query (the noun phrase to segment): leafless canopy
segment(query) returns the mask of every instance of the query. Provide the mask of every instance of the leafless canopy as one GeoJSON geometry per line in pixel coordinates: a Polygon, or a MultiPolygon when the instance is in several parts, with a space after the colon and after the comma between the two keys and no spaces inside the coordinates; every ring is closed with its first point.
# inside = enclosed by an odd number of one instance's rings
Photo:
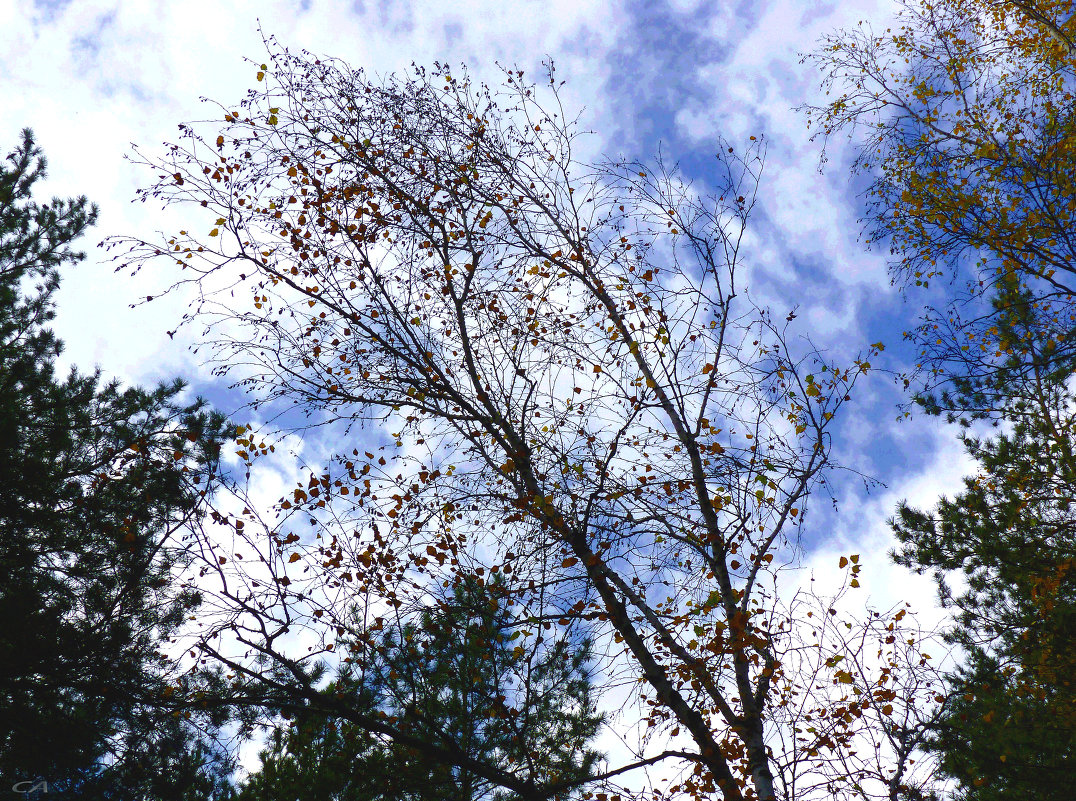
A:
{"type": "MultiPolygon", "coordinates": [[[[451,585],[496,577],[502,603],[515,609],[517,654],[524,666],[556,637],[592,637],[607,698],[636,698],[645,716],[629,759],[609,766],[592,788],[626,793],[614,784],[643,766],[680,761],[679,790],[701,797],[719,791],[727,799],[776,797],[766,721],[784,675],[773,644],[790,630],[774,605],[776,566],[789,561],[808,497],[826,468],[831,422],[867,362],[834,368],[751,303],[743,286],[741,250],[762,167],[761,142],[743,152],[721,145],[716,193],[703,196],[660,164],[588,163],[576,157],[580,131],[559,103],[555,79],[537,88],[510,70],[496,91],[442,67],[378,81],[339,62],[271,47],[271,63],[258,68],[259,88],[217,122],[188,126],[163,158],[144,159],[160,176],[142,197],[208,209],[204,235],[182,232],[158,242],[126,241],[122,264],[175,261],[199,294],[191,317],[208,323],[220,369],[236,376],[264,411],[292,403],[315,423],[332,425],[336,453],[276,505],[277,519],[261,521],[253,510],[224,518],[243,542],[241,559],[207,550],[207,563],[220,574],[221,617],[206,629],[203,646],[237,673],[310,700],[311,664],[334,648],[361,670],[377,632],[437,603],[451,585]],[[280,634],[303,631],[316,646],[307,654],[288,653],[280,634]],[[261,656],[261,664],[225,654],[223,632],[261,656]],[[364,439],[351,425],[376,422],[364,439]]],[[[572,789],[521,764],[471,764],[452,741],[413,743],[525,798],[553,798],[572,789]]],[[[406,721],[363,719],[379,735],[409,743],[406,721]]],[[[240,435],[244,458],[261,459],[260,434],[240,435]]]]}

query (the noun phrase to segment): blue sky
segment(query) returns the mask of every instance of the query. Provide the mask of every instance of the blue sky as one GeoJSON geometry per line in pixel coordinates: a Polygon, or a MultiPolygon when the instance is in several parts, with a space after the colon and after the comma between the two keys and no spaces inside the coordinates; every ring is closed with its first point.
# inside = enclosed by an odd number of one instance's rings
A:
{"type": "MultiPolygon", "coordinates": [[[[582,126],[596,133],[588,142],[595,156],[603,153],[648,159],[659,149],[705,187],[719,136],[738,144],[753,135],[766,137],[768,156],[748,258],[751,291],[781,315],[798,305],[801,329],[829,352],[841,357],[881,339],[888,347],[882,366],[901,370],[900,332],[909,326],[914,309],[888,283],[883,252],[866,252],[860,241],[858,184],[848,175],[849,148],[832,141],[825,173],[818,172],[820,144],[810,142],[805,120],[793,107],[817,99],[819,76],[799,60],[823,34],[866,18],[883,25],[894,9],[884,0],[813,2],[808,0],[623,2],[603,0],[445,2],[222,1],[176,3],[92,0],[45,2],[0,0],[0,149],[10,150],[21,127],[32,126],[51,163],[47,192],[65,196],[84,193],[101,206],[101,223],[86,241],[87,261],[64,277],[56,326],[71,363],[131,382],[150,382],[179,374],[226,409],[237,397],[211,378],[192,349],[196,326],[168,338],[185,306],[178,297],[131,309],[130,304],[161,291],[161,275],[116,275],[95,242],[114,234],[146,235],[177,228],[175,217],[131,200],[150,177],[123,159],[133,142],[151,151],[175,135],[177,123],[210,116],[201,96],[227,102],[239,99],[254,77],[247,59],[263,60],[259,25],[287,46],[332,55],[379,75],[436,60],[466,64],[477,79],[496,79],[495,61],[537,73],[544,57],[555,59],[568,105],[583,110],[582,126]]],[[[865,553],[864,587],[877,607],[910,598],[921,608],[932,606],[933,583],[888,564],[885,553],[891,544],[885,521],[901,498],[929,506],[941,492],[952,492],[969,466],[952,430],[922,415],[898,424],[898,390],[882,372],[860,389],[835,440],[836,459],[885,483],[868,494],[859,479],[838,480],[839,513],[833,516],[822,501],[814,517],[810,568],[836,575],[837,553],[865,553]]],[[[285,484],[273,480],[265,486],[266,498],[285,484]]]]}
{"type": "MultiPolygon", "coordinates": [[[[465,62],[476,78],[496,78],[496,63],[517,65],[537,75],[543,58],[555,59],[569,105],[582,110],[592,152],[648,159],[659,149],[705,188],[720,136],[735,144],[764,135],[769,149],[748,259],[751,292],[781,314],[798,305],[801,330],[838,358],[880,339],[888,343],[884,366],[898,370],[905,355],[898,334],[909,326],[914,309],[888,284],[883,253],[866,251],[860,241],[858,186],[847,173],[849,151],[844,142],[830,142],[825,173],[818,172],[820,144],[810,142],[804,117],[793,107],[818,99],[819,76],[799,60],[823,34],[865,18],[881,24],[894,10],[882,0],[829,3],[777,0],[766,2],[424,2],[215,2],[174,4],[93,0],[30,3],[0,0],[0,99],[0,141],[7,150],[22,126],[32,126],[50,161],[49,193],[86,194],[101,206],[101,223],[87,240],[88,260],[65,277],[56,328],[67,344],[66,359],[86,370],[95,364],[126,381],[148,382],[179,373],[193,382],[195,389],[226,406],[236,398],[211,379],[192,349],[194,326],[168,339],[184,306],[179,297],[131,309],[130,304],[161,289],[160,275],[116,275],[95,243],[109,234],[151,234],[175,227],[175,218],[131,199],[148,177],[123,159],[133,142],[150,150],[174,136],[177,123],[209,115],[199,99],[237,100],[252,81],[249,59],[262,59],[259,24],[289,47],[305,47],[381,74],[432,61],[465,62]]],[[[927,505],[968,469],[950,429],[924,417],[897,423],[899,392],[879,373],[850,405],[834,451],[839,461],[875,477],[887,486],[865,495],[861,481],[839,482],[840,514],[817,514],[814,530],[822,560],[862,543],[878,556],[869,567],[879,572],[874,592],[887,598],[906,587],[921,600],[930,589],[883,563],[888,534],[884,522],[900,497],[927,505]]]]}

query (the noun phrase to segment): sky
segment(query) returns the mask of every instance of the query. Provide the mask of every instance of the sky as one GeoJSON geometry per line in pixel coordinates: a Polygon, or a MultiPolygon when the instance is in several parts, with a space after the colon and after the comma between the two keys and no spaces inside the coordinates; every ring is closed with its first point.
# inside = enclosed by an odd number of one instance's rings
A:
{"type": "MultiPolygon", "coordinates": [[[[847,170],[852,151],[841,141],[830,143],[825,171],[819,172],[820,143],[812,141],[799,105],[818,100],[819,77],[801,58],[823,35],[866,19],[883,26],[894,10],[887,0],[803,0],[623,2],[617,0],[363,1],[243,2],[236,0],[177,3],[93,0],[0,0],[0,150],[10,151],[21,127],[32,127],[49,160],[50,174],[43,194],[88,196],[101,207],[100,223],[85,241],[87,260],[64,276],[55,328],[66,344],[66,362],[135,384],[183,375],[197,392],[226,407],[239,401],[210,375],[193,349],[194,327],[168,338],[185,306],[181,297],[130,307],[163,287],[160,274],[118,275],[96,242],[120,233],[146,236],[176,227],[174,218],[149,204],[133,203],[135,190],[153,177],[124,159],[134,143],[151,153],[176,135],[176,124],[213,114],[200,98],[234,103],[253,82],[253,65],[263,60],[262,31],[288,46],[334,56],[379,75],[437,61],[466,64],[475,78],[495,80],[497,64],[517,66],[537,77],[543,59],[554,59],[568,106],[580,110],[593,152],[649,159],[659,150],[681,164],[687,176],[705,186],[720,138],[739,144],[751,136],[764,137],[769,150],[748,257],[752,290],[782,315],[797,305],[802,329],[829,352],[845,355],[881,339],[889,346],[878,366],[901,370],[900,332],[909,326],[914,310],[888,282],[884,252],[868,252],[860,240],[860,198],[847,170]]],[[[901,498],[923,507],[956,488],[969,466],[951,428],[922,414],[898,423],[898,392],[891,379],[879,371],[850,404],[834,447],[837,460],[882,482],[868,493],[862,481],[846,477],[837,482],[839,514],[819,516],[824,525],[808,557],[808,569],[831,570],[841,553],[865,553],[864,585],[873,605],[882,608],[906,598],[933,615],[933,583],[890,564],[885,554],[893,545],[885,522],[901,498]]]]}

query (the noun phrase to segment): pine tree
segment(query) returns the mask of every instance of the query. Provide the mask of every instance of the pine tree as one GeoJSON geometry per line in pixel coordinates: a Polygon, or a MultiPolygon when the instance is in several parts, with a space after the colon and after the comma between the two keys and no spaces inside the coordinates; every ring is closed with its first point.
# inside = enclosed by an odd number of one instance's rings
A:
{"type": "Polygon", "coordinates": [[[419,623],[405,626],[395,633],[376,636],[377,666],[358,676],[346,663],[325,691],[322,710],[297,715],[292,724],[273,730],[259,771],[250,777],[239,796],[242,801],[304,797],[330,798],[342,801],[472,801],[511,798],[472,771],[447,765],[422,747],[452,749],[478,764],[524,765],[534,787],[548,787],[550,799],[569,797],[557,784],[573,785],[592,772],[600,756],[587,746],[601,721],[592,708],[588,670],[589,649],[586,643],[552,642],[533,659],[522,658],[512,637],[513,617],[498,601],[498,585],[458,587],[444,607],[424,613],[419,623]],[[403,721],[420,744],[413,748],[381,742],[369,729],[351,724],[345,711],[403,721]]]}
{"type": "MultiPolygon", "coordinates": [[[[977,474],[966,479],[964,491],[952,499],[942,498],[933,514],[901,506],[893,527],[902,545],[897,561],[918,570],[931,569],[938,574],[943,602],[955,610],[957,620],[948,638],[966,654],[961,668],[950,678],[952,690],[932,745],[942,756],[942,769],[959,783],[960,797],[972,801],[1020,798],[1068,800],[1076,778],[1076,509],[1076,400],[1063,375],[1049,370],[1049,363],[1039,359],[1029,371],[1010,369],[1006,401],[999,411],[1011,428],[989,439],[964,435],[965,445],[980,467],[977,474]],[[960,570],[965,587],[954,594],[945,578],[960,570]]],[[[1022,330],[1011,313],[1004,336],[1020,339],[1022,330]]],[[[1023,301],[1015,299],[1009,308],[1018,309],[1023,301]]]]}
{"type": "Polygon", "coordinates": [[[158,648],[198,603],[197,593],[177,586],[173,573],[180,565],[175,539],[198,514],[215,470],[224,421],[200,402],[182,403],[183,383],[176,381],[148,390],[103,381],[99,373],[55,373],[62,344],[46,326],[53,318],[61,268],[85,258],[71,244],[96,221],[97,209],[83,197],[40,204],[32,199],[34,184],[45,176],[45,162],[28,129],[17,147],[0,166],[0,576],[0,698],[0,775],[6,783],[40,781],[71,795],[97,795],[107,786],[111,798],[134,798],[154,787],[156,798],[180,798],[185,788],[218,782],[205,769],[216,760],[208,743],[194,736],[185,722],[170,715],[164,721],[154,699],[163,698],[169,663],[158,648]]]}

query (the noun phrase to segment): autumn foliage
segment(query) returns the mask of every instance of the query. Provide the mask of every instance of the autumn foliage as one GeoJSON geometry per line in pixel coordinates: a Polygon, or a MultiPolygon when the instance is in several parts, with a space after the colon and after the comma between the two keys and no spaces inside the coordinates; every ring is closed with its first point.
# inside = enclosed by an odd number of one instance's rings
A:
{"type": "MultiPolygon", "coordinates": [[[[286,705],[320,705],[317,662],[342,658],[360,678],[389,630],[401,632],[463,585],[494,587],[492,603],[511,611],[510,639],[522,673],[518,688],[500,700],[503,716],[526,715],[527,666],[541,663],[555,642],[593,641],[600,694],[639,705],[643,721],[620,762],[605,764],[582,782],[501,753],[475,758],[450,737],[417,739],[405,715],[335,706],[326,710],[382,738],[467,770],[523,799],[560,798],[579,786],[596,798],[626,796],[641,767],[660,764],[680,776],[667,791],[697,797],[775,799],[781,771],[818,755],[818,748],[774,754],[774,710],[789,703],[783,656],[802,633],[775,599],[778,569],[792,561],[808,498],[825,478],[833,420],[869,362],[831,365],[749,299],[741,246],[762,168],[762,144],[720,148],[717,194],[702,195],[660,164],[579,161],[579,130],[560,104],[554,78],[537,88],[513,71],[493,90],[442,67],[378,81],[337,61],[270,46],[271,60],[256,69],[257,88],[213,123],[187,126],[162,158],[146,158],[159,177],[142,198],[204,209],[204,227],[155,242],[127,241],[121,262],[181,267],[179,284],[198,289],[192,317],[208,324],[218,364],[250,390],[253,407],[269,414],[295,405],[318,430],[331,430],[334,453],[267,513],[253,505],[216,515],[232,538],[206,537],[203,574],[217,574],[216,616],[205,615],[202,645],[254,705],[258,688],[286,705]],[[286,633],[308,645],[296,653],[286,633]]],[[[270,449],[263,433],[243,427],[239,433],[240,456],[252,465],[270,449]]],[[[889,703],[869,693],[856,697],[857,710],[889,703]]]]}
{"type": "Polygon", "coordinates": [[[963,664],[945,677],[949,695],[925,742],[961,799],[1066,798],[1072,795],[1074,738],[1072,638],[1074,520],[1072,375],[1076,324],[1076,114],[1076,9],[1064,0],[910,0],[902,3],[897,25],[879,34],[866,26],[831,36],[811,59],[822,68],[829,101],[809,110],[822,136],[848,130],[857,144],[856,170],[870,177],[866,222],[872,239],[891,245],[893,281],[905,287],[946,287],[944,294],[909,293],[925,308],[919,327],[906,335],[917,346],[918,371],[912,371],[922,407],[965,424],[985,417],[1006,427],[991,437],[962,433],[962,441],[978,466],[961,493],[924,512],[902,504],[892,525],[901,545],[897,560],[913,569],[935,571],[943,602],[956,616],[945,637],[963,656],[963,664]],[[945,577],[960,575],[954,588],[945,577]]]}
{"type": "Polygon", "coordinates": [[[927,388],[952,389],[954,382],[963,400],[937,398],[943,407],[986,413],[990,397],[970,399],[967,391],[999,392],[999,367],[1046,361],[1064,367],[1072,365],[1074,321],[1072,297],[1076,287],[1076,184],[1073,179],[1076,156],[1076,15],[1068,0],[906,0],[893,27],[876,31],[866,24],[828,36],[811,59],[823,72],[827,104],[808,109],[817,132],[826,137],[844,130],[858,143],[854,169],[868,178],[867,223],[869,238],[891,247],[893,280],[902,287],[947,282],[956,290],[927,301],[923,323],[908,336],[916,343],[927,388]],[[1035,317],[1029,339],[1013,340],[1005,335],[1014,298],[1030,297],[1035,317]]]}

